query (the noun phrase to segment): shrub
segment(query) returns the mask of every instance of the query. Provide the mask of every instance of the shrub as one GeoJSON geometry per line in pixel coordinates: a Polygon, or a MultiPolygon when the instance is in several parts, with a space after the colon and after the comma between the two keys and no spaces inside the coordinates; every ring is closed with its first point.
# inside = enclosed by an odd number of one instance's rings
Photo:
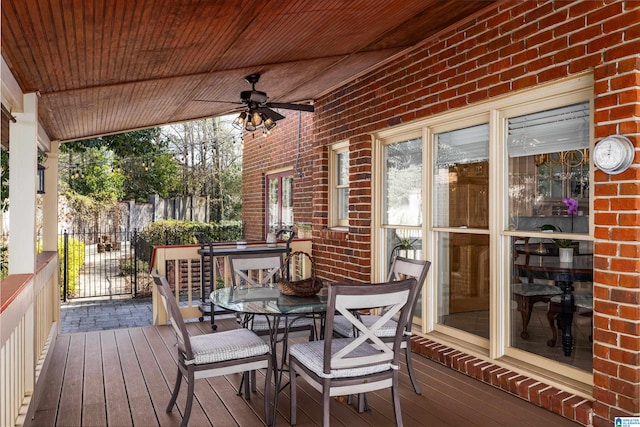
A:
{"type": "MultiPolygon", "coordinates": [[[[79,272],[84,263],[85,253],[85,244],[79,240],[69,236],[68,241],[67,277],[67,295],[74,295],[79,281],[79,272]]],[[[59,235],[58,240],[58,253],[60,261],[61,287],[61,295],[64,291],[64,237],[59,235]]]]}
{"type": "Polygon", "coordinates": [[[156,221],[140,232],[138,235],[150,244],[155,246],[160,245],[198,244],[195,232],[203,232],[212,242],[234,241],[242,239],[243,234],[242,223],[239,221],[222,221],[219,223],[205,223],[188,221],[170,220],[156,221]]]}

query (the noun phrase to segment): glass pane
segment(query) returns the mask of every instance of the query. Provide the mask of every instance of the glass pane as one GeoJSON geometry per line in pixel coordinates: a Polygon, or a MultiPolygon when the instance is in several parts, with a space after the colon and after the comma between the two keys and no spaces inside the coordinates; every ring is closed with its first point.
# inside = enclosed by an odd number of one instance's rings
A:
{"type": "Polygon", "coordinates": [[[349,187],[346,188],[340,188],[336,191],[338,191],[338,206],[337,208],[338,220],[348,220],[348,203],[349,187]]]}
{"type": "Polygon", "coordinates": [[[349,179],[349,155],[348,151],[338,153],[336,156],[337,168],[337,185],[340,186],[344,185],[348,185],[349,179]]]}
{"type": "Polygon", "coordinates": [[[488,177],[489,165],[487,158],[488,150],[488,124],[480,125],[435,135],[436,159],[434,182],[434,225],[440,227],[451,227],[488,229],[488,219],[489,181],[488,177]]]}
{"type": "Polygon", "coordinates": [[[438,241],[437,245],[438,259],[437,271],[438,323],[489,339],[489,235],[447,233],[438,233],[438,241]]]}
{"type": "MultiPolygon", "coordinates": [[[[385,279],[388,274],[392,261],[395,256],[400,256],[412,259],[422,259],[422,231],[418,229],[389,228],[384,230],[385,234],[386,259],[385,268],[385,279]]],[[[414,322],[418,322],[418,319],[422,317],[422,299],[420,296],[416,306],[414,322]]]]}
{"type": "Polygon", "coordinates": [[[593,250],[592,243],[586,241],[576,242],[570,250],[571,258],[570,262],[560,258],[560,249],[549,239],[536,239],[524,237],[513,237],[511,241],[512,253],[511,262],[511,279],[510,292],[513,303],[510,312],[510,346],[591,372],[592,368],[592,312],[593,302],[593,250]],[[563,310],[561,293],[574,300],[563,310]],[[563,331],[571,331],[570,335],[564,335],[563,331]],[[558,328],[568,323],[570,327],[558,328]]]}
{"type": "Polygon", "coordinates": [[[284,176],[282,179],[282,220],[281,227],[291,228],[293,225],[293,176],[284,176]]]}
{"type": "Polygon", "coordinates": [[[278,202],[279,200],[279,179],[276,177],[268,179],[268,218],[267,222],[268,224],[269,232],[275,232],[279,227],[279,214],[278,216],[279,206],[278,202]]]}
{"type": "Polygon", "coordinates": [[[385,165],[383,191],[383,223],[394,225],[413,225],[417,226],[422,224],[422,142],[421,137],[384,146],[383,156],[385,165]]]}
{"type": "Polygon", "coordinates": [[[508,133],[507,149],[509,157],[509,229],[514,230],[527,230],[531,231],[546,230],[570,233],[588,233],[589,197],[589,103],[583,103],[513,118],[507,121],[508,133]]]}

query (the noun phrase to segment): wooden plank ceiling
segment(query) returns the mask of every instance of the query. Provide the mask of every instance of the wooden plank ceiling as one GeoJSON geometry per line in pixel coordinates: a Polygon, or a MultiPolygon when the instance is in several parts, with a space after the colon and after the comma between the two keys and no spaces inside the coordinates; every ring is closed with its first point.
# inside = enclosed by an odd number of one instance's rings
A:
{"type": "Polygon", "coordinates": [[[270,102],[309,102],[459,20],[464,19],[492,2],[463,0],[244,0],[2,0],[2,54],[24,93],[37,91],[41,94],[39,111],[42,125],[52,140],[64,141],[224,114],[237,111],[240,91],[251,89],[244,77],[255,72],[263,75],[255,89],[267,92],[270,102]],[[227,102],[203,102],[198,100],[231,101],[227,102]]]}

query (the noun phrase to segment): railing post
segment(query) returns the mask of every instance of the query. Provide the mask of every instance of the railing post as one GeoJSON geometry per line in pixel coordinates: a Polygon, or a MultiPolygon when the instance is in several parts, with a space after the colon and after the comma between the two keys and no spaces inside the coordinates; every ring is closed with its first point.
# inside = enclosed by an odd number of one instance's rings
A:
{"type": "Polygon", "coordinates": [[[69,231],[65,230],[63,236],[63,267],[64,265],[63,274],[63,301],[65,302],[67,301],[68,283],[68,232],[69,231]]]}
{"type": "Polygon", "coordinates": [[[132,245],[133,243],[133,279],[134,297],[137,297],[138,279],[137,281],[138,275],[138,249],[137,247],[138,243],[138,239],[137,228],[134,227],[132,245]]]}

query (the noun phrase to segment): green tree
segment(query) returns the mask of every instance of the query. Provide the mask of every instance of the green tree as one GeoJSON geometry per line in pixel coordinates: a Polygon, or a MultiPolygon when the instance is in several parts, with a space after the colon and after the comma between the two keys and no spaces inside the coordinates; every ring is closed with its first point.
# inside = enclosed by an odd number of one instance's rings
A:
{"type": "Polygon", "coordinates": [[[91,198],[100,202],[113,202],[121,199],[124,194],[123,189],[123,184],[124,178],[122,174],[112,169],[113,153],[104,147],[95,147],[91,146],[82,153],[82,166],[78,166],[70,171],[70,175],[69,185],[70,189],[77,193],[91,198]]]}
{"type": "Polygon", "coordinates": [[[169,197],[170,193],[178,192],[181,186],[177,161],[173,155],[165,152],[156,155],[152,160],[129,162],[123,162],[123,172],[125,176],[123,189],[126,199],[134,199],[141,202],[148,200],[148,195],[152,193],[157,193],[160,197],[165,198],[169,197]]]}
{"type": "Polygon", "coordinates": [[[163,198],[179,189],[178,166],[175,157],[168,151],[167,142],[163,139],[159,128],[148,129],[70,142],[62,145],[61,151],[68,154],[67,160],[69,181],[69,187],[79,194],[93,198],[98,201],[132,199],[142,202],[148,201],[148,194],[157,193],[163,198]]]}

